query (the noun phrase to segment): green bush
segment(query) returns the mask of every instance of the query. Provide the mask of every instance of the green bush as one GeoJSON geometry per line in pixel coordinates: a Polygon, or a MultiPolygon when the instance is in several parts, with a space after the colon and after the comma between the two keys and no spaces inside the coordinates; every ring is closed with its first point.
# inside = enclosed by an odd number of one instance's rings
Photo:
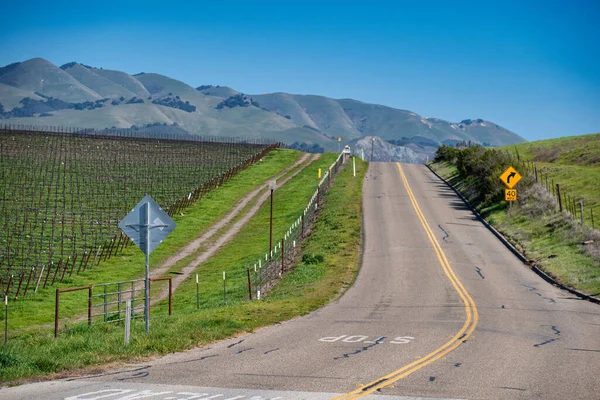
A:
{"type": "Polygon", "coordinates": [[[324,255],[318,253],[316,254],[304,254],[302,258],[302,262],[309,265],[322,263],[326,260],[325,259],[324,255]]]}

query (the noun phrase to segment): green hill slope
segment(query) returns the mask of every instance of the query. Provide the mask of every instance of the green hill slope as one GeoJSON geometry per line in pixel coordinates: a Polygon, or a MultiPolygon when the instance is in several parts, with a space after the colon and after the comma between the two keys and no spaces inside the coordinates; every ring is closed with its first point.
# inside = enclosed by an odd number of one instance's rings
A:
{"type": "Polygon", "coordinates": [[[240,93],[231,88],[226,86],[220,86],[205,85],[195,88],[205,95],[223,98],[227,98],[238,94],[240,93]]]}
{"type": "Polygon", "coordinates": [[[600,167],[600,133],[575,136],[524,143],[514,146],[505,148],[511,151],[515,149],[528,160],[565,165],[579,165],[600,167]]]}
{"type": "Polygon", "coordinates": [[[60,68],[66,72],[81,83],[101,96],[107,98],[113,98],[120,97],[131,98],[137,96],[136,94],[120,86],[108,79],[94,72],[96,71],[76,63],[75,63],[65,68],[65,66],[60,68]]]}
{"type": "Polygon", "coordinates": [[[93,71],[97,74],[110,80],[125,89],[135,94],[135,96],[142,98],[146,98],[151,95],[144,86],[134,77],[123,72],[119,71],[100,69],[95,68],[93,71]]]}
{"type": "MultiPolygon", "coordinates": [[[[549,176],[549,183],[560,184],[562,191],[577,202],[582,200],[587,211],[584,216],[589,219],[589,209],[594,209],[596,214],[600,216],[600,133],[587,135],[566,137],[518,144],[504,147],[503,150],[518,154],[526,160],[534,162],[542,174],[549,176]]],[[[595,225],[600,227],[600,220],[597,220],[595,225]]]]}
{"type": "Polygon", "coordinates": [[[0,82],[17,88],[34,92],[38,92],[67,101],[74,102],[93,101],[103,98],[99,94],[88,88],[71,76],[53,64],[41,58],[35,58],[30,60],[20,63],[10,70],[0,76],[0,82]]]}
{"type": "Polygon", "coordinates": [[[20,107],[19,101],[26,97],[28,97],[37,100],[43,100],[40,96],[36,95],[32,92],[4,84],[0,82],[0,102],[3,106],[5,111],[9,111],[16,107],[20,107]]]}
{"type": "Polygon", "coordinates": [[[366,136],[378,136],[388,140],[396,140],[418,136],[428,138],[437,142],[470,140],[474,142],[495,146],[524,142],[523,138],[493,123],[479,119],[475,120],[464,120],[457,124],[435,118],[423,117],[413,112],[384,106],[365,103],[350,99],[332,99],[320,96],[273,93],[274,94],[252,95],[263,107],[280,115],[288,117],[299,125],[315,128],[331,137],[341,136],[349,140],[366,136]]]}

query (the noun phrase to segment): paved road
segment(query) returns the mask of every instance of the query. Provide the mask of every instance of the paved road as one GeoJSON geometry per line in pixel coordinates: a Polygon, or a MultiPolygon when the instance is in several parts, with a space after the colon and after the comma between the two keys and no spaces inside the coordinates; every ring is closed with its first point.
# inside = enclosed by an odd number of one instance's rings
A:
{"type": "Polygon", "coordinates": [[[363,266],[354,286],[339,300],[308,316],[197,350],[167,356],[145,364],[136,364],[104,375],[77,380],[27,385],[0,391],[2,399],[50,398],[103,399],[267,398],[348,399],[363,396],[367,398],[538,399],[600,399],[600,307],[581,300],[546,283],[529,270],[482,225],[453,192],[422,166],[387,163],[372,163],[364,187],[364,225],[366,238],[363,266]]]}

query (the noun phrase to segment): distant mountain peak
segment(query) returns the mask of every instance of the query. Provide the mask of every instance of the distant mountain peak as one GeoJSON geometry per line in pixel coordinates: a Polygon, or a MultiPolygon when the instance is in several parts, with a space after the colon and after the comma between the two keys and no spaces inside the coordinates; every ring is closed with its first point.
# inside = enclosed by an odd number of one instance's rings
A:
{"type": "Polygon", "coordinates": [[[65,70],[66,70],[73,67],[77,65],[90,69],[96,69],[96,68],[91,66],[80,63],[74,61],[62,65],[61,67],[60,65],[60,69],[65,70]]]}
{"type": "Polygon", "coordinates": [[[469,125],[476,123],[479,124],[485,123],[483,119],[474,119],[476,120],[469,119],[465,119],[460,122],[460,124],[469,125]]]}

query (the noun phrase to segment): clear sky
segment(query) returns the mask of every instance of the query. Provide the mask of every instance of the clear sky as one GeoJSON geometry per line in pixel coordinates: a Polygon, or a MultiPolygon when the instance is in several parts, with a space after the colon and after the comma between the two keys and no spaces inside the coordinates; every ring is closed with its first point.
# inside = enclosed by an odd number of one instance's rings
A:
{"type": "Polygon", "coordinates": [[[73,2],[28,0],[3,3],[0,30],[0,66],[40,56],[59,66],[70,61],[132,73],[157,72],[196,86],[203,84],[226,85],[248,94],[279,92],[322,95],[335,98],[349,98],[410,110],[422,115],[454,121],[481,118],[495,122],[530,140],[600,132],[600,0],[544,1],[351,1],[294,1],[224,0],[176,2],[80,1],[73,2]]]}

